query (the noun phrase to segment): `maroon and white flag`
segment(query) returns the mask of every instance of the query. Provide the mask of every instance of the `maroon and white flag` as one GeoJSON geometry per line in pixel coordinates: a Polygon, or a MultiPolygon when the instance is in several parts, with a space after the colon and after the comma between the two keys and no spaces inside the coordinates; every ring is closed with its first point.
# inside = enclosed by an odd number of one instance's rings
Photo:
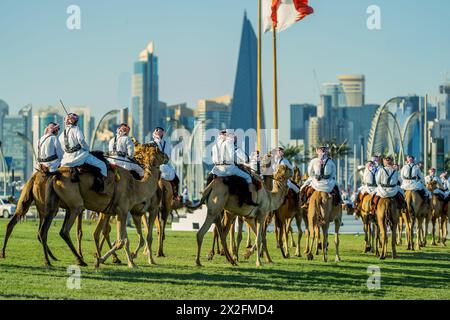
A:
{"type": "Polygon", "coordinates": [[[308,0],[263,0],[263,4],[262,11],[264,27],[264,32],[272,31],[275,26],[278,33],[288,28],[296,22],[302,19],[308,15],[314,12],[313,8],[308,5],[308,0]]]}

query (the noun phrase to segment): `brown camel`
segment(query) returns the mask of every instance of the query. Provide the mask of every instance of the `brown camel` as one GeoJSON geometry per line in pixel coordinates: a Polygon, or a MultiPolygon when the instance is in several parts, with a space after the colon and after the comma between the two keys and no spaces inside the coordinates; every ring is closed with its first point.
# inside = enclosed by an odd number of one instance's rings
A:
{"type": "Polygon", "coordinates": [[[236,265],[236,263],[228,251],[221,221],[221,214],[224,209],[238,216],[249,218],[255,218],[256,222],[257,236],[257,240],[255,245],[257,253],[256,260],[256,265],[261,267],[261,246],[265,236],[263,232],[263,225],[268,212],[278,209],[282,203],[287,192],[287,181],[291,175],[290,169],[286,166],[280,165],[277,171],[272,191],[267,190],[263,185],[256,193],[256,202],[259,206],[250,206],[246,204],[240,205],[238,197],[229,193],[228,186],[224,184],[223,178],[219,177],[214,179],[206,188],[203,193],[203,197],[198,205],[189,209],[193,210],[197,209],[206,203],[208,209],[206,220],[200,229],[197,234],[197,249],[196,262],[197,266],[201,266],[200,259],[201,248],[204,236],[209,229],[212,223],[216,224],[225,253],[226,258],[231,264],[236,265]]]}
{"type": "MultiPolygon", "coordinates": [[[[438,235],[438,243],[440,242],[444,247],[445,245],[447,234],[447,227],[448,215],[444,208],[445,200],[439,195],[433,192],[440,187],[437,181],[433,180],[427,184],[427,188],[432,195],[431,202],[431,212],[432,236],[432,245],[436,245],[435,232],[436,234],[436,222],[438,225],[439,230],[438,235]]],[[[429,219],[427,219],[426,224],[429,224],[429,219]]]]}
{"type": "Polygon", "coordinates": [[[381,239],[381,254],[380,254],[378,245],[376,245],[376,255],[380,257],[380,259],[385,259],[387,256],[387,252],[388,238],[387,227],[389,226],[392,233],[392,257],[395,258],[397,257],[396,246],[396,238],[397,226],[399,219],[399,213],[397,207],[397,200],[393,197],[389,198],[381,198],[377,205],[376,211],[377,227],[379,231],[381,239]]]}
{"type": "Polygon", "coordinates": [[[364,241],[364,245],[363,254],[368,252],[375,253],[375,236],[376,232],[375,223],[376,223],[375,214],[370,213],[371,209],[372,195],[368,194],[365,194],[362,200],[361,205],[361,210],[357,210],[358,215],[361,219],[363,223],[363,227],[365,236],[364,241]]]}
{"type": "MultiPolygon", "coordinates": [[[[129,242],[126,227],[127,212],[145,212],[151,203],[151,199],[156,191],[159,177],[159,166],[168,161],[168,157],[154,144],[147,144],[142,146],[144,150],[143,154],[144,158],[140,163],[144,165],[145,174],[143,179],[138,181],[125,169],[117,168],[120,178],[117,182],[115,178],[116,176],[112,171],[108,171],[108,177],[105,182],[105,191],[101,193],[94,192],[91,188],[94,179],[92,174],[88,172],[80,174],[80,182],[71,182],[69,168],[59,168],[60,176],[48,180],[46,188],[46,203],[47,215],[43,223],[40,233],[44,249],[45,262],[49,265],[48,254],[46,247],[48,229],[61,201],[66,204],[69,215],[63,226],[62,235],[78,261],[79,265],[87,265],[74,249],[70,237],[70,231],[75,218],[86,208],[93,211],[102,212],[117,217],[117,239],[112,248],[102,257],[96,257],[96,267],[118,250],[125,247],[129,267],[135,267],[129,248],[129,242]]],[[[147,247],[151,246],[151,231],[147,238],[147,247]]],[[[151,263],[151,250],[149,250],[149,263],[151,263]]]]}
{"type": "Polygon", "coordinates": [[[308,211],[307,215],[308,219],[308,232],[306,232],[306,251],[308,260],[313,260],[312,250],[315,242],[315,238],[319,239],[319,228],[322,227],[322,234],[323,236],[322,241],[323,261],[327,263],[328,257],[328,233],[329,225],[333,220],[335,223],[335,249],[336,251],[335,262],[341,261],[339,253],[339,231],[342,219],[342,209],[341,205],[333,206],[333,199],[331,194],[325,192],[315,191],[309,199],[308,211]]]}
{"type": "Polygon", "coordinates": [[[416,246],[417,250],[426,245],[426,238],[424,230],[424,222],[428,214],[430,209],[428,205],[420,195],[417,191],[406,190],[405,193],[406,209],[402,211],[402,218],[405,223],[406,227],[407,243],[408,245],[407,250],[414,250],[414,226],[417,222],[417,241],[416,246]]]}
{"type": "MultiPolygon", "coordinates": [[[[39,226],[38,231],[41,227],[45,216],[45,186],[47,175],[41,171],[36,171],[25,184],[17,203],[16,210],[13,216],[8,223],[6,229],[5,237],[1,253],[0,254],[0,258],[5,258],[6,254],[6,249],[8,241],[15,227],[19,221],[25,217],[34,201],[39,217],[39,226]]],[[[78,254],[82,257],[81,243],[82,235],[82,213],[77,218],[77,246],[78,254]]],[[[48,254],[52,260],[57,261],[57,260],[47,245],[48,254]]],[[[64,203],[61,203],[61,208],[66,209],[64,203]]],[[[114,262],[118,261],[117,256],[114,256],[114,262]]],[[[41,242],[40,236],[38,239],[41,242]]]]}

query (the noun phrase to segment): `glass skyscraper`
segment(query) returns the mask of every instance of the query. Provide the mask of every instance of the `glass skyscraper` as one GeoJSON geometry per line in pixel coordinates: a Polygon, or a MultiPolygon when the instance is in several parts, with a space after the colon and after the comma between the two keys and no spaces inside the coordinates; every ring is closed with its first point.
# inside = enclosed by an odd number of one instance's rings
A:
{"type": "MultiPolygon", "coordinates": [[[[251,23],[248,19],[246,14],[244,14],[242,33],[235,81],[230,125],[232,130],[241,129],[245,130],[257,128],[257,38],[251,23]]],[[[262,109],[261,127],[264,128],[264,113],[262,109]]]]}
{"type": "Polygon", "coordinates": [[[144,142],[149,134],[153,129],[155,127],[162,124],[160,120],[158,85],[158,59],[154,53],[154,47],[151,41],[146,48],[140,53],[139,60],[134,65],[134,71],[132,79],[132,99],[131,103],[132,117],[132,121],[131,125],[132,133],[140,142],[144,142]]]}

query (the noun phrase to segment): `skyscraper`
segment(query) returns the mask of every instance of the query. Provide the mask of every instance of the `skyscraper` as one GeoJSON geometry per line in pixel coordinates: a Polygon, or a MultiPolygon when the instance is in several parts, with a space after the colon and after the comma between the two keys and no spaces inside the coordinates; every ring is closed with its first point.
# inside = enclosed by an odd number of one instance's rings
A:
{"type": "MultiPolygon", "coordinates": [[[[233,129],[241,129],[245,130],[257,128],[257,38],[253,28],[245,12],[244,16],[242,32],[239,53],[234,89],[230,127],[233,129]]],[[[261,120],[262,128],[264,128],[264,113],[262,110],[261,120]]]]}
{"type": "Polygon", "coordinates": [[[33,116],[32,128],[33,136],[33,142],[35,146],[35,150],[40,137],[44,135],[44,131],[49,122],[54,122],[60,124],[61,128],[63,128],[63,116],[60,111],[60,109],[51,106],[47,106],[39,109],[36,115],[33,116]]]}
{"type": "Polygon", "coordinates": [[[158,74],[158,59],[154,53],[154,47],[153,42],[150,42],[144,50],[140,53],[139,60],[134,65],[134,71],[132,79],[132,99],[131,103],[132,117],[131,129],[134,136],[140,141],[144,141],[146,136],[150,133],[152,129],[160,124],[158,74]]]}
{"type": "Polygon", "coordinates": [[[79,119],[78,126],[82,131],[88,144],[90,143],[94,128],[94,120],[92,116],[91,115],[91,111],[89,107],[75,107],[70,111],[79,115],[79,119]]]}
{"type": "Polygon", "coordinates": [[[31,125],[32,119],[32,107],[30,105],[24,107],[20,110],[18,115],[14,115],[6,116],[4,120],[3,133],[3,137],[4,137],[2,145],[4,156],[10,160],[9,167],[10,174],[14,169],[14,180],[26,181],[32,174],[33,152],[31,143],[32,135],[31,125]]]}
{"type": "Polygon", "coordinates": [[[314,117],[317,116],[317,106],[310,104],[291,104],[290,115],[291,129],[290,140],[303,140],[306,146],[308,144],[308,139],[309,121],[310,117],[314,117]]]}
{"type": "Polygon", "coordinates": [[[338,78],[340,82],[340,86],[342,87],[344,101],[341,102],[345,104],[342,106],[355,107],[362,107],[365,103],[365,79],[364,75],[339,75],[338,78]]]}

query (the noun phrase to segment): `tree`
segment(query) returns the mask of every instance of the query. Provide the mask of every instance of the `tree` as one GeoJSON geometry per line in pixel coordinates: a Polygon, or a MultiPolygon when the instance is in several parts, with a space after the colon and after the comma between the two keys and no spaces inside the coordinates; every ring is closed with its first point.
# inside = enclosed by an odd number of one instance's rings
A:
{"type": "Polygon", "coordinates": [[[285,145],[281,144],[284,150],[284,157],[287,159],[292,163],[297,163],[297,164],[302,162],[305,161],[302,156],[304,148],[301,144],[301,146],[294,146],[289,144],[285,145]]]}
{"type": "Polygon", "coordinates": [[[350,148],[347,143],[347,140],[342,143],[337,143],[336,139],[333,139],[329,140],[321,141],[319,145],[324,145],[329,147],[329,156],[334,159],[338,159],[341,158],[350,153],[350,148]]]}

